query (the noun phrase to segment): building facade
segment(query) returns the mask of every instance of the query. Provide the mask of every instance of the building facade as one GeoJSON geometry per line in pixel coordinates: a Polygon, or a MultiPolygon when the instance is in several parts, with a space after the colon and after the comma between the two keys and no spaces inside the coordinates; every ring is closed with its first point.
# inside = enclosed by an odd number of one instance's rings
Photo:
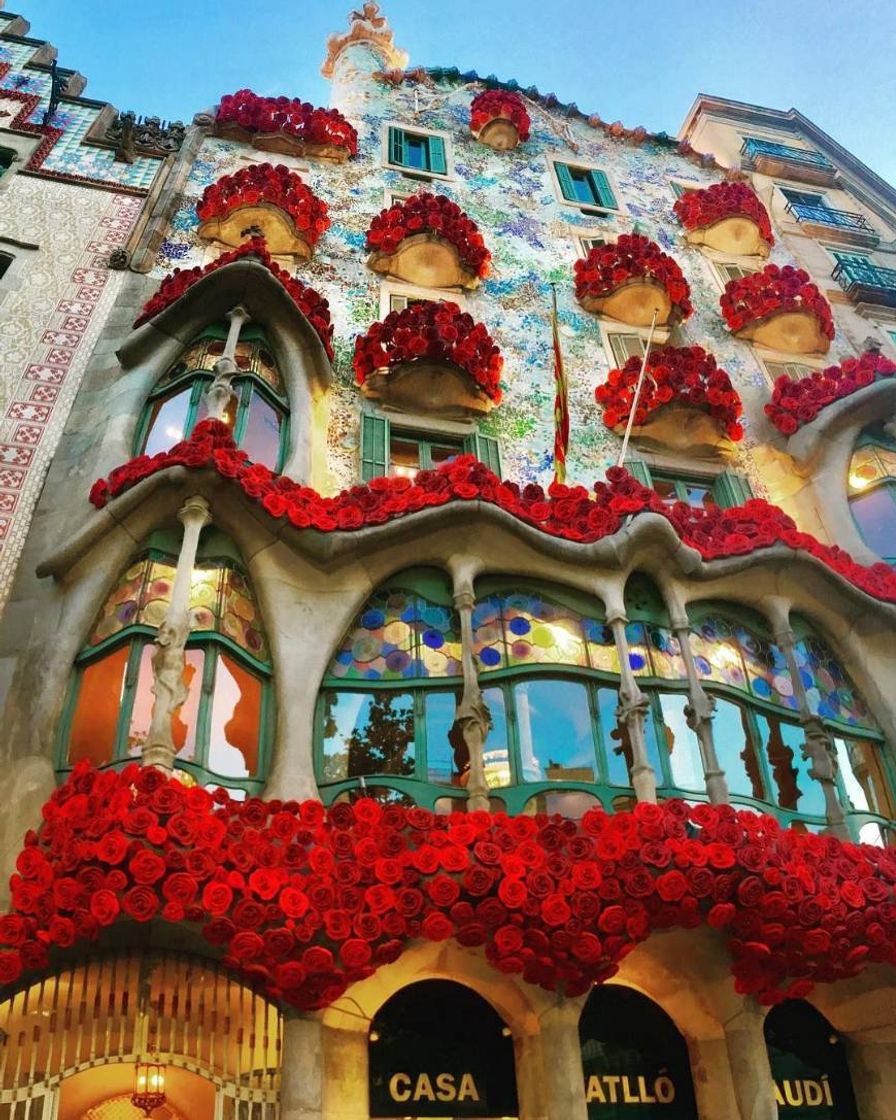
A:
{"type": "Polygon", "coordinates": [[[376,4],[366,4],[326,46],[331,108],[237,90],[185,126],[138,122],[41,76],[49,52],[8,16],[0,100],[38,97],[0,136],[19,157],[0,180],[0,211],[9,202],[10,283],[0,320],[28,364],[10,363],[4,453],[22,476],[8,563],[0,681],[8,794],[0,835],[6,897],[0,924],[0,1114],[13,1120],[448,1117],[883,1120],[890,1115],[896,1042],[895,700],[896,402],[896,192],[802,116],[700,96],[677,138],[603,121],[538,90],[454,70],[412,68],[376,4]],[[26,380],[49,394],[32,461],[20,413],[26,380]],[[79,214],[70,257],[41,265],[62,207],[79,214]],[[97,310],[74,340],[74,306],[91,283],[97,310]],[[34,212],[48,223],[25,245],[23,222],[34,212]],[[41,98],[63,91],[45,123],[41,98]]]}

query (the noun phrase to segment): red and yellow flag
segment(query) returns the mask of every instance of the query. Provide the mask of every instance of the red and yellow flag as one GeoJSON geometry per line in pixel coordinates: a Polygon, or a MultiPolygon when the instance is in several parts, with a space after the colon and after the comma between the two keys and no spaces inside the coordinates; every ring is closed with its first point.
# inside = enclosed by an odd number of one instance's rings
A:
{"type": "Polygon", "coordinates": [[[557,483],[566,483],[566,461],[569,439],[568,387],[564,366],[559,334],[559,325],[557,307],[556,286],[552,284],[552,326],[554,361],[554,371],[556,391],[554,406],[555,436],[554,445],[554,476],[557,483]]]}

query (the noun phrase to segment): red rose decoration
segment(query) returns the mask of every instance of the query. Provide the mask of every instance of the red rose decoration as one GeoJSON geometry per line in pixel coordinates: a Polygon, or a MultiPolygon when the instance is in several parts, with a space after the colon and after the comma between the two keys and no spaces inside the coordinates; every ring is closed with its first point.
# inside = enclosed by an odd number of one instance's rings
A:
{"type": "Polygon", "coordinates": [[[367,232],[367,250],[391,255],[397,251],[405,239],[426,234],[431,238],[449,243],[456,250],[459,262],[475,277],[484,278],[489,275],[491,255],[476,224],[453,202],[443,195],[420,192],[385,209],[376,216],[367,232]]]}
{"type": "Polygon", "coordinates": [[[122,908],[128,916],[139,922],[148,922],[156,915],[160,908],[160,902],[154,890],[147,886],[140,885],[133,887],[125,893],[122,899],[122,908]]]}
{"type": "MultiPolygon", "coordinates": [[[[357,155],[357,132],[341,113],[334,109],[317,108],[300,100],[283,97],[261,97],[246,88],[235,93],[223,97],[216,113],[217,132],[224,135],[245,133],[247,137],[257,134],[272,138],[279,134],[297,142],[296,154],[306,145],[310,154],[314,154],[314,148],[341,148],[350,156],[357,155]]],[[[262,138],[255,146],[266,147],[262,138]]]]}
{"type": "Polygon", "coordinates": [[[880,379],[892,377],[896,372],[896,363],[876,352],[865,352],[858,358],[851,358],[838,365],[833,365],[796,380],[781,375],[776,381],[771,402],[765,405],[765,412],[776,428],[786,435],[793,434],[803,425],[812,421],[827,406],[880,379]]]}
{"type": "Polygon", "coordinates": [[[481,91],[471,102],[471,115],[470,126],[472,134],[477,137],[490,122],[497,119],[505,119],[510,121],[516,129],[520,143],[527,141],[530,135],[531,120],[522,98],[515,92],[495,89],[481,91]]]}
{"type": "Polygon", "coordinates": [[[754,192],[747,184],[740,182],[721,182],[702,189],[685,191],[672,208],[686,230],[706,229],[727,218],[738,216],[749,217],[758,226],[761,237],[770,248],[775,243],[768,212],[754,192]]]}
{"type": "Polygon", "coordinates": [[[835,329],[829,304],[804,270],[792,267],[769,264],[762,270],[728,282],[720,301],[722,313],[729,328],[735,334],[756,323],[782,312],[806,312],[816,319],[821,333],[829,339],[834,339],[835,329]]]}
{"type": "Polygon", "coordinates": [[[672,305],[670,320],[678,322],[689,317],[693,310],[690,300],[690,290],[679,265],[653,242],[639,234],[621,234],[615,243],[592,248],[586,259],[575,261],[574,269],[576,298],[581,302],[608,296],[623,285],[635,280],[653,282],[665,288],[672,305]]]}

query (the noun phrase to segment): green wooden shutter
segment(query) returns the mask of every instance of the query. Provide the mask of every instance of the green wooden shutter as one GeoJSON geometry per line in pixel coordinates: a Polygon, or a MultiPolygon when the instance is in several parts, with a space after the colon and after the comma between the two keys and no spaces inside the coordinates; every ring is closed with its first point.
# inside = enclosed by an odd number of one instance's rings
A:
{"type": "Polygon", "coordinates": [[[405,166],[407,162],[405,133],[402,129],[394,127],[389,127],[389,158],[392,163],[401,166],[405,166]]]}
{"type": "Polygon", "coordinates": [[[653,488],[653,482],[650,470],[646,462],[638,459],[627,459],[623,465],[635,479],[644,485],[653,488]]]}
{"type": "Polygon", "coordinates": [[[465,453],[472,454],[500,478],[502,477],[499,447],[499,443],[496,438],[474,433],[464,439],[463,449],[465,453]]]}
{"type": "Polygon", "coordinates": [[[364,482],[386,475],[389,444],[389,422],[386,418],[367,413],[361,415],[361,477],[364,482]]]}
{"type": "Polygon", "coordinates": [[[718,475],[712,487],[713,496],[718,504],[724,508],[728,508],[741,505],[753,497],[749,483],[745,477],[733,471],[726,470],[718,475]]]}
{"type": "Polygon", "coordinates": [[[617,208],[616,200],[608,179],[607,175],[601,171],[597,170],[591,170],[590,175],[595,196],[598,200],[600,205],[609,208],[617,208]]]}
{"type": "Polygon", "coordinates": [[[428,136],[427,142],[429,161],[429,171],[435,174],[447,175],[447,164],[445,148],[445,144],[442,138],[435,136],[428,136]]]}
{"type": "Polygon", "coordinates": [[[566,164],[554,162],[554,167],[561,190],[564,199],[573,202],[580,202],[576,195],[575,186],[569,168],[566,164]]]}

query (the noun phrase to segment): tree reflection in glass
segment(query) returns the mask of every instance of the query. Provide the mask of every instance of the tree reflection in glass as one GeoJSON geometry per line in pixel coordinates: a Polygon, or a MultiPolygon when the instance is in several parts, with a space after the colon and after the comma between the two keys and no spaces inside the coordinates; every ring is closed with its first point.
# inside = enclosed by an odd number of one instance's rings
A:
{"type": "Polygon", "coordinates": [[[414,701],[410,694],[380,690],[369,693],[355,692],[329,692],[324,695],[322,780],[337,781],[361,775],[384,774],[407,776],[414,773],[414,701]]]}

